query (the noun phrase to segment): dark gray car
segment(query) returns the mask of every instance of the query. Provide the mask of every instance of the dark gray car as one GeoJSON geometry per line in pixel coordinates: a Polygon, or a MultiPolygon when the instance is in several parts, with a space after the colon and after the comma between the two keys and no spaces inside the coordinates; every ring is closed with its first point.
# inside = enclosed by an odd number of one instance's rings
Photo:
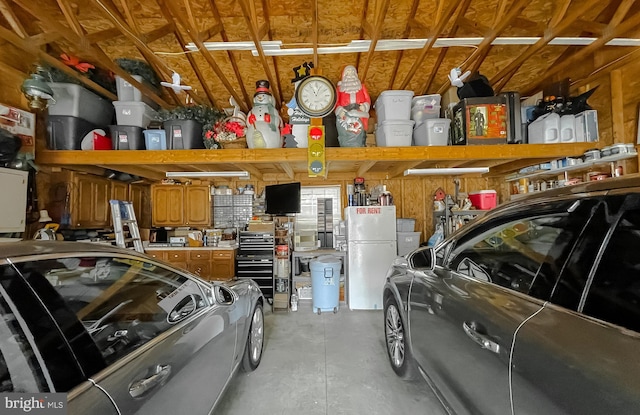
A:
{"type": "Polygon", "coordinates": [[[640,178],[631,178],[589,183],[546,192],[501,206],[452,235],[436,248],[422,247],[395,262],[390,269],[384,291],[386,345],[391,366],[398,375],[409,378],[419,373],[426,379],[448,411],[457,414],[635,414],[640,410],[640,360],[636,356],[640,347],[640,256],[636,251],[640,245],[640,178]]]}
{"type": "Polygon", "coordinates": [[[69,414],[209,414],[237,369],[254,370],[260,363],[264,338],[263,295],[251,279],[227,284],[206,282],[192,275],[133,251],[80,242],[31,241],[0,245],[0,392],[36,393],[67,392],[69,414]]]}

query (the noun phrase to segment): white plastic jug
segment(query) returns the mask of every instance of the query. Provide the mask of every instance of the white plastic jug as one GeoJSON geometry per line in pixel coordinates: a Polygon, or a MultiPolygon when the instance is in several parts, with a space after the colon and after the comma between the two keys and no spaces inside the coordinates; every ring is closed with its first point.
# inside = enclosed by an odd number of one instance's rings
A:
{"type": "Polygon", "coordinates": [[[559,143],[560,117],[557,113],[548,113],[538,118],[529,125],[528,128],[529,139],[528,140],[530,144],[534,144],[559,143]]]}
{"type": "Polygon", "coordinates": [[[572,114],[568,114],[560,117],[560,139],[562,143],[576,142],[577,138],[575,128],[575,116],[572,114]]]}

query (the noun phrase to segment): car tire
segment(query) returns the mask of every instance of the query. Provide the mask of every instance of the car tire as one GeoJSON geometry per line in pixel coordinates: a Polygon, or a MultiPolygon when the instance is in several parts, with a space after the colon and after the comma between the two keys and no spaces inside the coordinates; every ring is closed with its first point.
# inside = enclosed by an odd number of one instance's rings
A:
{"type": "Polygon", "coordinates": [[[244,372],[250,372],[255,370],[259,366],[262,355],[264,340],[264,316],[263,309],[261,304],[257,304],[254,309],[250,322],[250,326],[246,343],[245,351],[242,362],[242,368],[244,372]]]}
{"type": "Polygon", "coordinates": [[[405,322],[403,320],[397,302],[393,296],[391,296],[385,300],[384,314],[385,340],[387,355],[393,370],[400,377],[407,380],[416,378],[415,363],[409,346],[405,322]]]}

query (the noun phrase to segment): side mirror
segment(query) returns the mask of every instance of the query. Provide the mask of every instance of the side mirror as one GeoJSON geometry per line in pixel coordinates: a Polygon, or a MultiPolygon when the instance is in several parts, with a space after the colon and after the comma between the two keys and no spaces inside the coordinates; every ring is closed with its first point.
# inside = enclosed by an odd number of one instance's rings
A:
{"type": "Polygon", "coordinates": [[[217,303],[224,305],[231,305],[234,301],[234,297],[232,292],[227,288],[223,286],[219,285],[215,285],[213,288],[215,296],[217,303]]]}
{"type": "Polygon", "coordinates": [[[189,294],[180,300],[171,310],[168,314],[167,319],[167,323],[174,324],[185,319],[195,311],[197,307],[197,300],[195,295],[189,294]]]}
{"type": "Polygon", "coordinates": [[[422,271],[431,271],[434,269],[436,261],[435,250],[431,247],[421,247],[409,255],[408,262],[412,269],[422,271]]]}

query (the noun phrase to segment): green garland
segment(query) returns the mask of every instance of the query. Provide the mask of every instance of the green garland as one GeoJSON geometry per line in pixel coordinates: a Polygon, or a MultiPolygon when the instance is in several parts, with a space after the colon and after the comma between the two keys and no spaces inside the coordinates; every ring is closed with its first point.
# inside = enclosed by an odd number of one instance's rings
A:
{"type": "Polygon", "coordinates": [[[209,140],[207,136],[208,131],[213,131],[214,125],[225,118],[226,114],[222,111],[212,107],[203,105],[194,105],[190,106],[180,106],[169,109],[159,109],[155,118],[156,121],[163,122],[171,120],[194,120],[202,124],[203,128],[203,140],[207,148],[218,148],[218,145],[213,140],[209,140]]]}
{"type": "Polygon", "coordinates": [[[124,58],[119,58],[114,61],[118,66],[130,74],[133,75],[141,76],[145,82],[152,86],[157,90],[161,89],[160,88],[160,81],[156,73],[153,69],[147,62],[140,60],[136,59],[124,58]]]}

